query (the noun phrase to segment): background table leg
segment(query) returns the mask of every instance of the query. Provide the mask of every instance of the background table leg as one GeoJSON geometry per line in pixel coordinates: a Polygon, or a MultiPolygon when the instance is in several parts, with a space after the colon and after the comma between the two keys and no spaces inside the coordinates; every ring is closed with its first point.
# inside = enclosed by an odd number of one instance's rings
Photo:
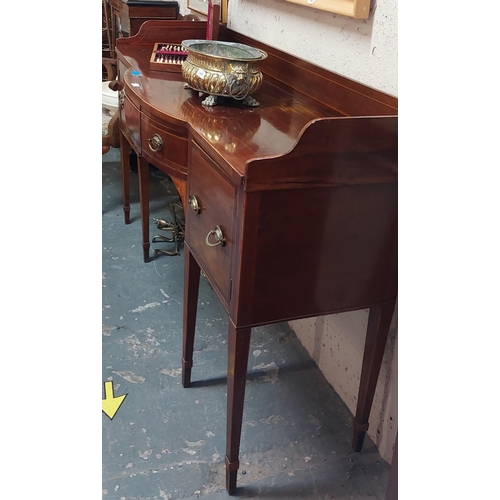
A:
{"type": "Polygon", "coordinates": [[[143,248],[143,256],[144,262],[149,262],[149,251],[150,247],[149,234],[149,206],[150,198],[149,175],[149,162],[142,157],[138,157],[139,188],[141,213],[143,248]]]}
{"type": "Polygon", "coordinates": [[[123,204],[124,218],[125,224],[130,224],[130,156],[131,148],[128,142],[120,132],[120,141],[121,163],[122,182],[123,196],[123,204]]]}

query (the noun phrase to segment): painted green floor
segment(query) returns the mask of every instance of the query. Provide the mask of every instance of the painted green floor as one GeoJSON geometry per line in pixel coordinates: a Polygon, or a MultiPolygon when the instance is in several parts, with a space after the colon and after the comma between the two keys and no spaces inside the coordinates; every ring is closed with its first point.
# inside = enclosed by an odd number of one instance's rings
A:
{"type": "MultiPolygon", "coordinates": [[[[201,283],[191,388],[185,389],[180,384],[182,333],[183,256],[159,256],[150,263],[143,263],[136,173],[132,172],[131,213],[132,223],[126,226],[123,221],[119,151],[113,149],[102,157],[102,354],[103,398],[105,382],[112,382],[115,397],[127,395],[112,419],[102,413],[102,463],[103,499],[124,500],[227,499],[224,467],[226,410],[227,316],[215,293],[203,277],[201,283]]],[[[325,379],[286,323],[253,329],[241,446],[237,498],[329,500],[358,499],[384,499],[390,466],[382,460],[372,441],[367,437],[362,452],[354,453],[350,447],[352,431],[350,412],[325,379]]],[[[151,173],[151,217],[169,218],[168,204],[179,199],[169,178],[154,169],[151,173]]],[[[174,249],[171,243],[154,243],[151,248],[174,249]]],[[[162,234],[151,219],[150,235],[162,234]]]]}

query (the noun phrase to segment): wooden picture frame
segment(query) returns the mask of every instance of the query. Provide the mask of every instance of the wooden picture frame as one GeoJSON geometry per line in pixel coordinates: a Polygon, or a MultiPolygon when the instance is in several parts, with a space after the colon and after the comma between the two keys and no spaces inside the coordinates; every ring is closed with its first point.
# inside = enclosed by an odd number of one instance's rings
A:
{"type": "Polygon", "coordinates": [[[314,9],[326,11],[354,18],[362,19],[366,19],[369,17],[371,0],[285,0],[290,2],[314,9]]]}

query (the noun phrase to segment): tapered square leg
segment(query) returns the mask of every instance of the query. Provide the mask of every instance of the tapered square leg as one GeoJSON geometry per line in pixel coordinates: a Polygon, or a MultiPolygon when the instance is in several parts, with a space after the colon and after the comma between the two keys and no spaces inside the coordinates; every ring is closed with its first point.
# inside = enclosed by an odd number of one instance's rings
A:
{"type": "Polygon", "coordinates": [[[239,467],[239,455],[243,412],[248,361],[251,333],[251,328],[245,328],[237,329],[229,319],[228,340],[228,369],[227,392],[227,420],[226,453],[225,461],[226,469],[226,488],[229,494],[233,494],[236,489],[237,472],[239,467]]]}
{"type": "Polygon", "coordinates": [[[368,429],[368,421],[372,405],[379,374],[385,350],[386,343],[394,311],[395,303],[391,303],[377,306],[371,308],[369,314],[364,352],[356,412],[353,424],[354,430],[352,448],[357,452],[361,451],[366,433],[368,429]]]}
{"type": "Polygon", "coordinates": [[[138,157],[138,164],[140,204],[141,213],[143,258],[144,262],[149,262],[149,252],[150,248],[149,231],[149,206],[150,198],[149,175],[149,162],[142,157],[138,157]]]}
{"type": "Polygon", "coordinates": [[[200,275],[200,267],[192,255],[187,246],[184,246],[184,293],[183,316],[183,341],[182,364],[182,383],[183,387],[189,387],[191,383],[191,371],[193,364],[193,355],[197,309],[200,275]]]}
{"type": "Polygon", "coordinates": [[[121,163],[122,184],[123,202],[123,206],[124,218],[125,224],[130,224],[130,155],[131,149],[130,145],[123,135],[124,134],[120,133],[120,141],[121,163]]]}

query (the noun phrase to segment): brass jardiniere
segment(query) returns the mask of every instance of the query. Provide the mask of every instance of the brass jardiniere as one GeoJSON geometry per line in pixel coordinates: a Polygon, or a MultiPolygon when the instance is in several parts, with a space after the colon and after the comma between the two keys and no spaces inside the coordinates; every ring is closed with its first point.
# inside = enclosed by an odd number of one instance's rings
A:
{"type": "Polygon", "coordinates": [[[266,52],[243,44],[210,40],[183,40],[182,45],[188,55],[182,66],[182,73],[188,87],[208,95],[201,104],[208,106],[216,105],[218,96],[227,97],[242,101],[244,105],[253,106],[260,105],[251,95],[261,87],[264,78],[258,67],[258,62],[268,57],[266,52]]]}

